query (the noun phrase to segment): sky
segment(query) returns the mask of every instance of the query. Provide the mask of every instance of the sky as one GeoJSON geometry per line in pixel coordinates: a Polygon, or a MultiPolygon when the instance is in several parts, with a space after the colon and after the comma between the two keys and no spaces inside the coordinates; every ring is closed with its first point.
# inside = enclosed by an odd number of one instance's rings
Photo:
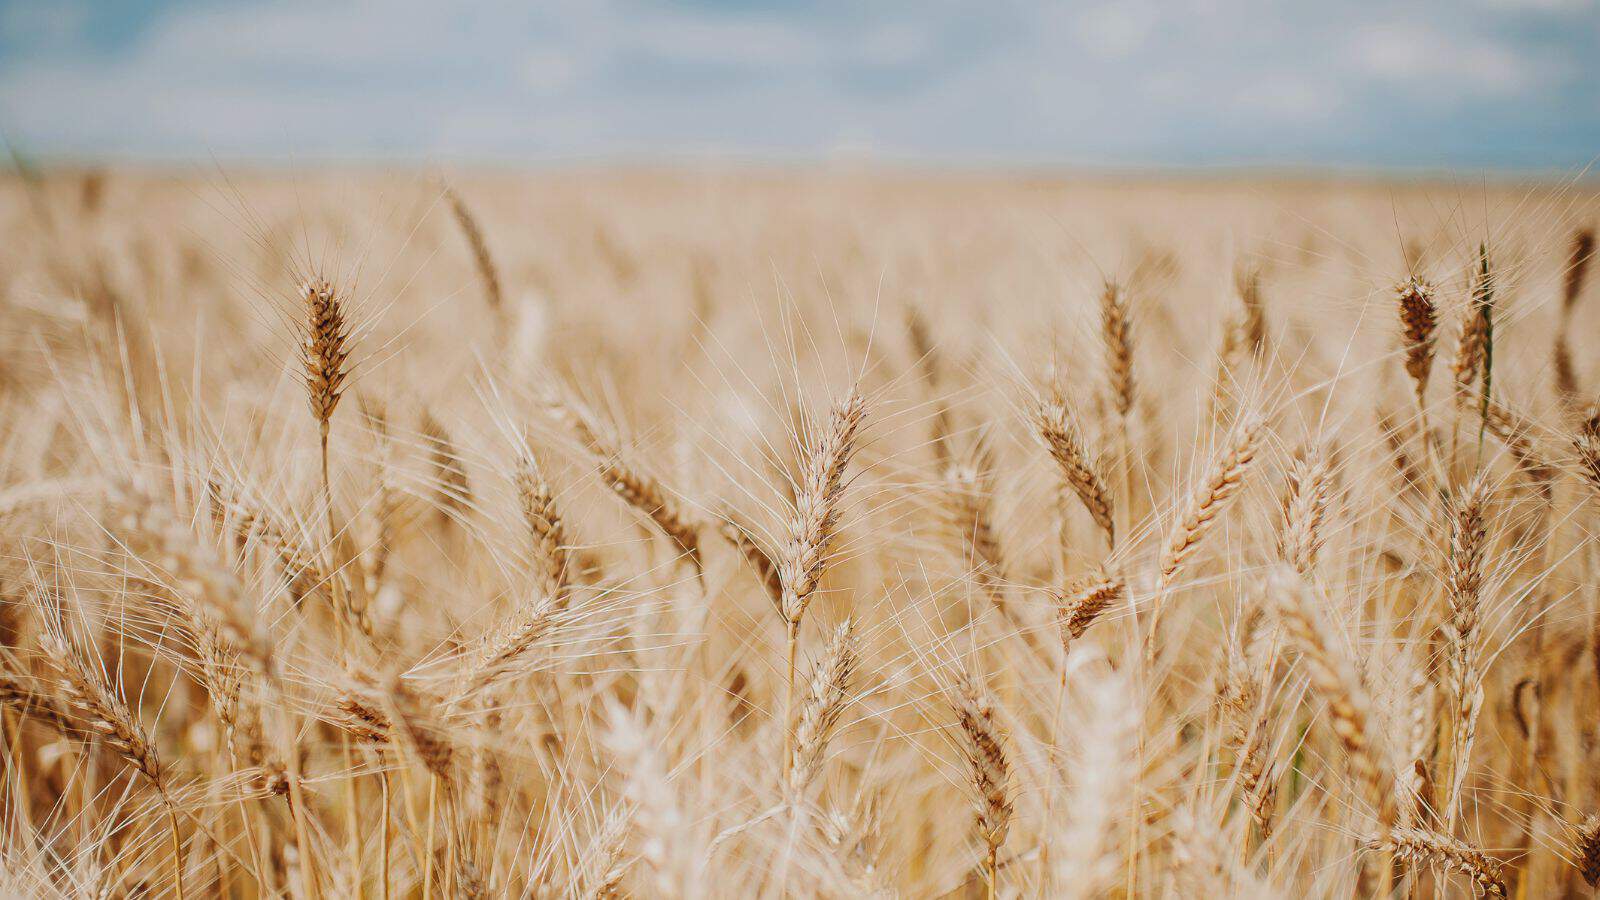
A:
{"type": "Polygon", "coordinates": [[[385,161],[535,163],[858,160],[943,165],[1163,167],[1245,166],[1425,169],[1458,173],[1497,170],[1579,171],[1600,155],[1600,0],[1325,0],[1318,2],[1215,0],[954,3],[943,0],[797,0],[793,2],[618,0],[453,3],[440,0],[144,0],[0,0],[0,135],[26,157],[104,160],[385,161]]]}

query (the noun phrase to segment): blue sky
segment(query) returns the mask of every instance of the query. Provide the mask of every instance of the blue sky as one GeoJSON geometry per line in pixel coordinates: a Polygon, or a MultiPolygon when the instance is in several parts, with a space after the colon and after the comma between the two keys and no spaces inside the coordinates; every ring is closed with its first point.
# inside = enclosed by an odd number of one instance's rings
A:
{"type": "Polygon", "coordinates": [[[127,3],[0,0],[0,131],[26,154],[104,158],[189,159],[500,161],[865,159],[943,164],[1249,165],[1578,170],[1600,154],[1600,0],[1412,0],[1293,3],[1258,0],[1123,0],[1085,3],[816,0],[793,2],[606,0],[548,3],[300,0],[127,3]]]}

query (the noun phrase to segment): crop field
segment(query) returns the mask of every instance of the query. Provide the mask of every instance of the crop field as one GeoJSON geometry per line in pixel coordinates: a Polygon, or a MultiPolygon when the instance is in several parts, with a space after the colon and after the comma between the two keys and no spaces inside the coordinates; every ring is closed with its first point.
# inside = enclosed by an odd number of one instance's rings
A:
{"type": "Polygon", "coordinates": [[[1497,183],[728,168],[430,172],[43,169],[0,179],[0,891],[28,897],[665,897],[1582,897],[1600,880],[1600,279],[1591,263],[1600,197],[1587,182],[1497,183]]]}

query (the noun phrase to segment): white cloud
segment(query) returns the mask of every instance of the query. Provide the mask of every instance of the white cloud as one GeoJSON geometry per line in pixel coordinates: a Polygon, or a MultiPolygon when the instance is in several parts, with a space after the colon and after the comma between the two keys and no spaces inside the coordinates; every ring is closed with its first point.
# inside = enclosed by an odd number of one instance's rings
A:
{"type": "Polygon", "coordinates": [[[1094,55],[1107,58],[1125,58],[1142,48],[1160,21],[1160,11],[1142,0],[1126,0],[1122,2],[1105,3],[1084,11],[1076,20],[1075,30],[1082,48],[1094,55]]]}
{"type": "Polygon", "coordinates": [[[1555,64],[1507,45],[1483,38],[1453,34],[1434,26],[1417,23],[1393,23],[1367,28],[1355,37],[1352,54],[1363,73],[1390,82],[1459,94],[1462,88],[1504,95],[1524,91],[1555,73],[1555,64]]]}

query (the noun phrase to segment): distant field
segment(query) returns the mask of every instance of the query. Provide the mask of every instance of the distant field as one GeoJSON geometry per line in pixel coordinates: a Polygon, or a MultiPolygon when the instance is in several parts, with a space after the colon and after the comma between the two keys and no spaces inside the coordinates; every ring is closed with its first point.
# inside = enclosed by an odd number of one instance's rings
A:
{"type": "Polygon", "coordinates": [[[182,173],[52,171],[0,181],[0,605],[3,784],[0,893],[26,896],[799,897],[1585,896],[1600,869],[1600,431],[1600,306],[1589,261],[1600,197],[1588,184],[729,171],[406,174],[326,170],[263,174],[220,168],[182,173]]]}

